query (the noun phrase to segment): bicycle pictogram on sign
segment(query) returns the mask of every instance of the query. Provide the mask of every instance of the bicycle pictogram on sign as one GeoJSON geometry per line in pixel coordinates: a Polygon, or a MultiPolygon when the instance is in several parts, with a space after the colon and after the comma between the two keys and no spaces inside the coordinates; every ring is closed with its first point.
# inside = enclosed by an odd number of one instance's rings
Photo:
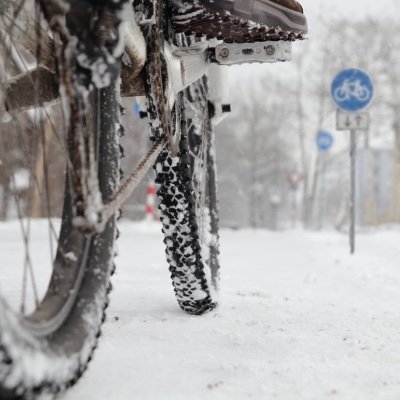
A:
{"type": "Polygon", "coordinates": [[[329,150],[332,146],[334,142],[333,136],[328,132],[323,131],[319,131],[316,138],[317,145],[319,150],[325,152],[329,150]]]}
{"type": "Polygon", "coordinates": [[[344,111],[353,112],[359,111],[366,108],[371,103],[374,92],[373,84],[369,76],[364,72],[358,69],[346,69],[338,74],[332,83],[331,90],[331,96],[339,108],[344,111]]]}

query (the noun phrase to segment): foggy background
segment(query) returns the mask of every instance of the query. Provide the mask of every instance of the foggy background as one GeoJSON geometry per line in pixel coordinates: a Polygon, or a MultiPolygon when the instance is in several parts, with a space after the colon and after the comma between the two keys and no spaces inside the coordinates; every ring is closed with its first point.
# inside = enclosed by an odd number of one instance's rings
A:
{"type": "MultiPolygon", "coordinates": [[[[359,225],[366,226],[400,222],[399,208],[400,110],[400,38],[400,17],[395,1],[389,0],[378,2],[372,0],[323,2],[315,0],[304,0],[302,3],[309,20],[309,33],[307,41],[293,43],[293,55],[291,63],[242,65],[229,68],[232,113],[216,128],[221,225],[227,227],[261,227],[275,230],[301,226],[314,229],[329,227],[345,229],[348,223],[349,179],[349,133],[335,131],[336,108],[329,96],[330,83],[341,69],[352,67],[361,68],[370,74],[375,84],[375,97],[370,109],[371,127],[369,132],[358,132],[357,219],[359,225]],[[318,152],[315,135],[321,130],[329,131],[334,137],[334,145],[328,153],[318,152]],[[294,186],[288,177],[302,180],[294,186]]],[[[144,121],[132,120],[126,123],[127,136],[124,143],[126,150],[125,166],[134,165],[136,152],[146,146],[144,121]],[[138,137],[142,142],[138,147],[138,137]]],[[[140,219],[144,216],[145,184],[126,206],[124,212],[125,216],[140,219]]],[[[127,105],[132,113],[133,105],[127,105]]]]}

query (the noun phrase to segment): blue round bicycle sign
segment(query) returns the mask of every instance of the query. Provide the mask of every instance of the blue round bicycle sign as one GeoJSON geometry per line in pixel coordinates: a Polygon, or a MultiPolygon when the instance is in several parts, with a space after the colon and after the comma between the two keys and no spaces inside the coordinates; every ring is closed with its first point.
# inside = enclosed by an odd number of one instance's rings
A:
{"type": "Polygon", "coordinates": [[[334,79],[331,86],[331,96],[340,110],[350,112],[356,112],[364,109],[368,107],[373,99],[374,91],[374,87],[371,78],[363,70],[353,68],[341,71],[334,79]]]}
{"type": "Polygon", "coordinates": [[[328,151],[332,146],[334,142],[333,136],[328,132],[324,131],[320,131],[318,134],[316,139],[318,148],[321,151],[328,151]]]}

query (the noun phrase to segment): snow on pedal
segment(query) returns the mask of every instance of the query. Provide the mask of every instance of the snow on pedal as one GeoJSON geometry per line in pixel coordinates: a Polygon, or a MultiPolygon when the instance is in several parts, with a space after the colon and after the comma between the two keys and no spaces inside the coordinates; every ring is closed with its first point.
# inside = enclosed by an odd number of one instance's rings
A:
{"type": "Polygon", "coordinates": [[[190,7],[187,6],[179,8],[175,11],[173,19],[173,27],[177,33],[183,33],[187,35],[194,35],[198,37],[204,37],[209,40],[214,39],[222,40],[225,43],[248,43],[272,41],[292,41],[304,39],[304,35],[301,33],[285,30],[279,27],[270,27],[234,16],[228,12],[218,13],[214,13],[197,5],[190,7]]]}

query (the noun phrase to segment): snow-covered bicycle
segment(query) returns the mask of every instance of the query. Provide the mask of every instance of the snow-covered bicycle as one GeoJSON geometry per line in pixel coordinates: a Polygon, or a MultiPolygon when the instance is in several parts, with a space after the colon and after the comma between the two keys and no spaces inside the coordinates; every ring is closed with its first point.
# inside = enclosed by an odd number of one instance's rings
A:
{"type": "Polygon", "coordinates": [[[218,280],[218,223],[213,126],[229,108],[224,102],[219,66],[248,62],[266,62],[285,61],[290,58],[290,42],[303,36],[299,32],[256,25],[227,13],[211,13],[194,2],[185,3],[154,0],[112,0],[2,0],[0,8],[0,182],[2,189],[2,217],[13,213],[21,234],[16,237],[12,223],[2,223],[4,241],[10,237],[10,257],[3,258],[0,274],[0,399],[33,398],[41,394],[54,394],[74,384],[86,369],[99,338],[110,291],[118,210],[149,169],[154,165],[167,257],[178,302],[183,310],[197,315],[213,309],[217,304],[218,280]],[[120,96],[140,98],[151,128],[151,146],[136,168],[122,179],[119,167],[122,150],[118,141],[124,130],[120,123],[120,96]],[[13,255],[21,259],[20,265],[15,265],[13,255]],[[15,284],[19,279],[21,290],[16,292],[15,284]]]}

